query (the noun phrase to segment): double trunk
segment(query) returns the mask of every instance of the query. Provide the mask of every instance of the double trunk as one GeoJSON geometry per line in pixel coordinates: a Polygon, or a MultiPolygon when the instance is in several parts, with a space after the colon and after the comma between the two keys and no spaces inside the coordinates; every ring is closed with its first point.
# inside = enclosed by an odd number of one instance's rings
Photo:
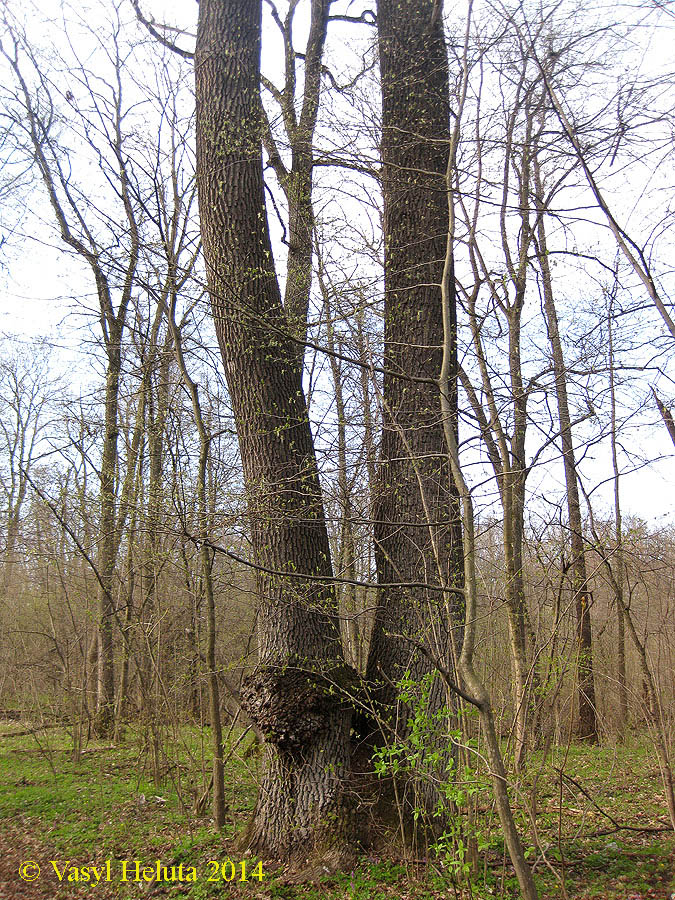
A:
{"type": "MultiPolygon", "coordinates": [[[[322,852],[324,865],[336,865],[350,849],[355,829],[347,787],[350,781],[350,708],[343,698],[355,675],[344,663],[324,512],[302,380],[302,354],[297,352],[308,285],[311,181],[298,184],[292,231],[299,240],[290,250],[286,308],[281,304],[265,210],[261,143],[266,132],[259,98],[261,0],[201,0],[195,59],[197,115],[197,167],[203,246],[213,313],[236,423],[247,495],[253,553],[258,579],[259,666],[243,685],[242,700],[265,741],[264,775],[247,842],[257,853],[281,856],[322,852]]],[[[461,570],[461,545],[454,490],[444,450],[438,388],[443,337],[440,291],[448,223],[445,179],[449,137],[448,69],[439,2],[381,0],[378,15],[383,93],[383,158],[386,252],[384,428],[375,529],[379,581],[396,586],[382,588],[367,674],[374,687],[377,710],[384,718],[395,715],[397,682],[408,668],[418,680],[433,668],[426,654],[413,651],[414,641],[426,645],[427,654],[452,668],[449,623],[461,617],[448,598],[461,570]],[[431,589],[411,588],[411,582],[429,584],[431,589]]],[[[441,684],[433,685],[430,701],[433,712],[446,699],[441,684]]],[[[318,4],[318,24],[324,23],[328,5],[318,4]]],[[[455,388],[449,401],[456,414],[455,388]]]]}

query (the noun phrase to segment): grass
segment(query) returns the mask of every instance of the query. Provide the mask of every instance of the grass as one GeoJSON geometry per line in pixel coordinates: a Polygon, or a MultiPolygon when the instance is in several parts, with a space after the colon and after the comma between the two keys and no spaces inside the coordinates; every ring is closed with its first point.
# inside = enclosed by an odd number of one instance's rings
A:
{"type": "MultiPolygon", "coordinates": [[[[25,736],[5,737],[0,743],[0,830],[20,843],[23,834],[43,867],[43,876],[59,887],[49,861],[71,861],[71,868],[111,863],[112,878],[109,883],[71,882],[63,896],[113,897],[122,900],[139,900],[139,883],[121,881],[123,860],[134,877],[134,859],[147,868],[147,882],[158,860],[183,881],[153,881],[144,885],[154,894],[189,900],[248,897],[263,900],[386,900],[430,900],[441,897],[476,898],[519,896],[512,872],[506,860],[488,789],[483,786],[471,797],[473,825],[480,853],[469,878],[454,855],[458,837],[440,857],[430,853],[428,865],[405,864],[393,854],[365,855],[352,871],[321,885],[291,885],[270,861],[263,862],[263,880],[254,877],[258,860],[242,857],[235,845],[256,800],[256,762],[234,757],[226,770],[228,819],[224,833],[214,833],[209,817],[196,817],[192,811],[211,769],[206,739],[197,729],[185,727],[166,740],[160,780],[152,778],[150,753],[140,734],[129,729],[125,742],[115,747],[92,743],[76,762],[68,734],[60,728],[25,736]],[[243,864],[247,881],[241,881],[243,864]]],[[[675,889],[675,836],[672,832],[640,830],[662,828],[668,824],[658,770],[647,737],[637,735],[618,747],[573,746],[553,752],[546,761],[533,755],[527,775],[513,787],[514,806],[543,899],[563,897],[560,880],[573,900],[636,900],[649,897],[666,900],[675,889]],[[632,828],[616,830],[610,818],[632,828]]],[[[0,734],[18,730],[16,721],[0,726],[0,734]]]]}

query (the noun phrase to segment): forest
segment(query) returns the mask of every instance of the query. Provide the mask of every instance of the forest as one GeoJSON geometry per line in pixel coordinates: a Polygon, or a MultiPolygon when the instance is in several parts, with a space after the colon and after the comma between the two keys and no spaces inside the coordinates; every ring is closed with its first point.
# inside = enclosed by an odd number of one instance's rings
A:
{"type": "Polygon", "coordinates": [[[675,277],[671,248],[675,233],[675,9],[670,0],[457,0],[4,0],[0,37],[0,900],[161,897],[338,900],[675,899],[675,368],[675,277]]]}

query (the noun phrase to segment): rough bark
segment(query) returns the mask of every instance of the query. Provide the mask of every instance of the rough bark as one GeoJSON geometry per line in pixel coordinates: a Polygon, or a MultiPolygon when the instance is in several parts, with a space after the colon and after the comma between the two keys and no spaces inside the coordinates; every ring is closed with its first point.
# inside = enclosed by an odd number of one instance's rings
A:
{"type": "MultiPolygon", "coordinates": [[[[448,220],[445,180],[449,143],[449,76],[440,4],[431,0],[379,0],[377,14],[382,96],[382,174],[385,250],[383,429],[374,512],[374,532],[378,581],[402,585],[381,589],[367,668],[377,711],[386,722],[380,740],[389,740],[388,725],[403,737],[410,712],[398,710],[396,684],[408,669],[417,682],[432,668],[428,658],[399,637],[402,633],[424,643],[435,658],[452,668],[451,626],[459,620],[449,592],[411,590],[404,585],[412,581],[452,587],[461,577],[461,548],[456,495],[443,447],[443,433],[436,382],[441,368],[443,334],[440,295],[448,220]]],[[[429,698],[432,710],[445,702],[445,689],[438,679],[429,698]]],[[[449,401],[456,411],[456,360],[453,354],[452,394],[449,401]]]]}
{"type": "MultiPolygon", "coordinates": [[[[195,58],[198,185],[204,254],[214,319],[236,422],[247,497],[253,550],[258,566],[258,616],[259,670],[251,682],[250,713],[256,719],[256,698],[272,697],[272,717],[279,699],[273,689],[276,675],[294,669],[310,684],[314,672],[323,675],[343,663],[334,591],[325,581],[313,581],[311,577],[331,578],[329,544],[296,344],[290,338],[275,274],[264,200],[261,141],[263,126],[259,93],[261,0],[201,0],[195,58]]],[[[246,840],[260,854],[289,857],[333,848],[335,862],[349,849],[350,819],[345,787],[349,766],[350,714],[335,692],[327,701],[297,750],[279,741],[279,731],[268,720],[261,723],[265,739],[265,761],[259,797],[246,840]]],[[[304,709],[297,704],[292,716],[301,721],[304,709]]]]}

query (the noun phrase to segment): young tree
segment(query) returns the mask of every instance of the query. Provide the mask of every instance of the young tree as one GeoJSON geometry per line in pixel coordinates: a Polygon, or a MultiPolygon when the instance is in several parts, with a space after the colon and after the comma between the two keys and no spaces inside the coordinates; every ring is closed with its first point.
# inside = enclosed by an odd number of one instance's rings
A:
{"type": "MultiPolygon", "coordinates": [[[[532,665],[534,641],[528,615],[524,563],[526,489],[528,476],[542,450],[541,445],[528,461],[526,447],[531,421],[531,399],[536,392],[543,362],[531,375],[534,360],[528,360],[523,350],[524,331],[523,318],[531,280],[531,253],[534,240],[533,211],[531,197],[532,147],[540,128],[531,116],[537,88],[525,57],[516,57],[490,74],[500,82],[503,108],[489,115],[479,113],[488,85],[478,87],[472,153],[477,164],[467,179],[456,165],[453,175],[470,274],[460,276],[462,305],[468,328],[466,358],[460,369],[460,379],[485,446],[497,486],[503,516],[501,529],[504,564],[504,586],[513,679],[515,765],[519,770],[525,763],[533,678],[532,665]],[[485,240],[482,234],[496,206],[494,227],[499,233],[485,240]],[[500,176],[493,200],[492,185],[496,172],[500,176]]],[[[481,68],[489,66],[489,60],[481,60],[481,68]]]]}
{"type": "MultiPolygon", "coordinates": [[[[549,255],[546,228],[546,208],[548,200],[545,191],[540,160],[535,152],[533,159],[533,183],[537,221],[537,260],[541,272],[543,305],[551,351],[565,478],[571,553],[572,586],[577,622],[578,734],[581,739],[597,743],[598,733],[593,665],[592,627],[590,610],[592,598],[588,585],[583,528],[572,423],[568,398],[567,373],[560,334],[549,255]]],[[[550,73],[545,82],[550,85],[550,73]]]]}
{"type": "Polygon", "coordinates": [[[106,354],[105,423],[100,470],[100,508],[97,568],[99,573],[99,597],[98,680],[97,695],[98,727],[102,734],[111,732],[114,716],[113,624],[115,615],[114,572],[118,549],[115,530],[119,424],[118,419],[123,340],[139,257],[138,207],[132,186],[133,178],[126,153],[125,114],[121,74],[125,61],[125,52],[120,44],[119,21],[112,35],[112,78],[105,99],[93,88],[86,68],[80,64],[79,75],[85,105],[89,101],[96,116],[103,115],[104,123],[99,134],[85,111],[76,108],[77,118],[91,150],[108,155],[104,167],[114,186],[121,213],[121,226],[116,229],[107,213],[102,214],[88,197],[86,187],[74,185],[55,132],[56,111],[50,81],[25,39],[7,22],[13,42],[12,51],[2,51],[16,79],[16,109],[21,111],[20,126],[24,131],[48,196],[55,222],[64,244],[86,264],[90,271],[96,288],[102,337],[106,354]],[[108,229],[116,230],[118,246],[124,249],[120,260],[107,254],[108,229]],[[37,93],[30,88],[23,70],[26,58],[37,83],[37,93]]]}

